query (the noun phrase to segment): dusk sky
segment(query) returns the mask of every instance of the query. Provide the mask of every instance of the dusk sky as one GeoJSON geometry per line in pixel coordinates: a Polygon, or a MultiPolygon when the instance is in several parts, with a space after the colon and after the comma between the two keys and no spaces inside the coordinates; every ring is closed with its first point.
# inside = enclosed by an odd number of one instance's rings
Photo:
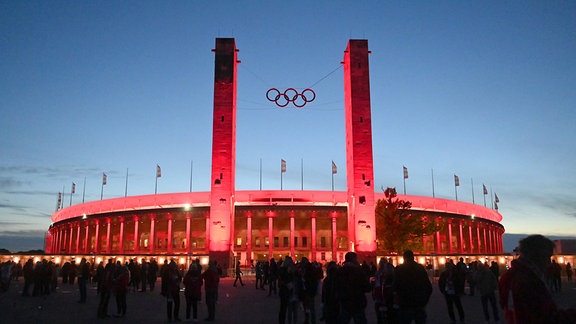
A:
{"type": "Polygon", "coordinates": [[[108,176],[103,198],[124,197],[128,170],[127,195],[154,194],[157,164],[162,170],[157,193],[189,191],[192,177],[192,191],[210,191],[210,180],[215,38],[234,37],[239,53],[237,103],[237,190],[260,189],[260,159],[262,163],[262,189],[280,190],[280,159],[288,162],[282,189],[331,190],[331,160],[338,166],[334,190],[345,190],[345,147],[343,73],[341,63],[348,39],[368,39],[369,49],[375,188],[395,187],[403,192],[403,165],[410,171],[406,184],[408,195],[432,196],[433,185],[435,197],[455,199],[454,175],[459,176],[458,200],[490,206],[495,192],[506,233],[574,236],[576,226],[576,1],[187,1],[0,1],[0,247],[14,251],[40,248],[57,204],[58,192],[64,191],[63,206],[100,199],[103,171],[108,176]],[[265,98],[266,90],[273,88],[313,88],[317,98],[300,110],[290,106],[281,110],[265,98]],[[76,183],[76,193],[70,197],[72,183],[76,183]],[[484,184],[490,195],[481,193],[484,184]]]}

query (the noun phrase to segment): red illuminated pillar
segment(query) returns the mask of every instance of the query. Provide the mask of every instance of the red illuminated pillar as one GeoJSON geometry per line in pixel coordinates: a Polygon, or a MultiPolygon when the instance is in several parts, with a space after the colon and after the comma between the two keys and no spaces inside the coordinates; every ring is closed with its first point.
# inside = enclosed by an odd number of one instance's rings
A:
{"type": "Polygon", "coordinates": [[[480,254],[482,253],[482,248],[483,246],[481,240],[480,227],[480,223],[476,223],[477,241],[477,253],[480,254]]]}
{"type": "Polygon", "coordinates": [[[173,251],[173,236],[172,238],[173,232],[173,217],[170,213],[167,218],[168,218],[167,222],[168,222],[167,226],[168,230],[168,242],[167,253],[171,254],[173,251]]]}
{"type": "Polygon", "coordinates": [[[89,253],[89,223],[87,220],[85,223],[85,232],[84,253],[87,254],[89,253]]]}
{"type": "Polygon", "coordinates": [[[311,261],[316,261],[316,248],[317,250],[316,241],[316,213],[312,211],[311,226],[311,261]]]}
{"type": "Polygon", "coordinates": [[[485,254],[489,253],[489,247],[487,238],[487,234],[486,225],[483,225],[483,229],[482,227],[483,233],[484,251],[485,254]]]}
{"type": "Polygon", "coordinates": [[[134,216],[134,253],[136,254],[139,250],[139,218],[138,216],[134,216]]]}
{"type": "Polygon", "coordinates": [[[122,254],[124,253],[124,247],[123,249],[124,241],[124,231],[125,219],[124,217],[120,217],[119,244],[119,253],[122,254]]]}
{"type": "Polygon", "coordinates": [[[274,242],[273,233],[273,217],[272,212],[268,212],[268,233],[269,243],[268,245],[269,249],[268,254],[269,252],[269,258],[272,258],[273,256],[273,246],[274,242]]]}
{"type": "Polygon", "coordinates": [[[357,253],[361,254],[359,260],[371,259],[375,262],[376,239],[373,165],[370,92],[368,50],[368,40],[349,40],[344,56],[344,88],[346,136],[346,156],[348,211],[348,235],[357,253]]]}
{"type": "Polygon", "coordinates": [[[76,246],[76,254],[79,254],[80,252],[80,246],[81,228],[81,223],[79,220],[77,223],[77,229],[76,246]]]}
{"type": "Polygon", "coordinates": [[[448,253],[450,253],[450,255],[453,251],[452,232],[452,222],[450,219],[448,222],[448,253]]]}
{"type": "Polygon", "coordinates": [[[191,215],[188,211],[188,213],[186,213],[186,253],[190,253],[191,251],[191,215]]]}
{"type": "Polygon", "coordinates": [[[463,228],[463,224],[462,220],[459,220],[458,223],[458,245],[459,249],[458,250],[460,254],[463,254],[464,252],[464,245],[463,228]]]}
{"type": "Polygon", "coordinates": [[[150,224],[149,243],[149,252],[152,254],[154,254],[155,250],[155,216],[153,215],[151,216],[150,217],[150,224]]]}
{"type": "Polygon", "coordinates": [[[99,253],[100,245],[100,232],[99,234],[100,228],[100,220],[96,219],[98,220],[95,220],[95,238],[94,251],[95,253],[99,253]]]}
{"type": "Polygon", "coordinates": [[[106,253],[109,254],[111,253],[111,248],[112,244],[111,239],[111,218],[107,218],[106,220],[107,224],[106,243],[106,253]]]}
{"type": "Polygon", "coordinates": [[[334,261],[338,261],[337,258],[337,219],[338,215],[335,211],[331,213],[332,229],[332,260],[334,261]]]}
{"type": "Polygon", "coordinates": [[[468,223],[468,230],[469,248],[469,253],[472,254],[474,253],[474,246],[475,244],[473,242],[473,223],[468,223]]]}
{"type": "Polygon", "coordinates": [[[295,230],[295,213],[296,212],[292,211],[290,213],[290,245],[289,243],[290,249],[290,255],[293,257],[295,257],[295,248],[294,244],[295,230]]]}
{"type": "Polygon", "coordinates": [[[72,235],[72,225],[67,225],[69,226],[67,230],[66,231],[66,239],[64,243],[65,245],[65,249],[66,253],[71,253],[72,235]]]}
{"type": "Polygon", "coordinates": [[[228,268],[231,255],[231,237],[233,230],[235,178],[236,121],[236,98],[237,76],[237,51],[234,38],[216,38],[215,55],[214,98],[213,123],[212,152],[210,223],[206,230],[210,232],[209,251],[210,257],[216,260],[224,268],[228,268]]]}
{"type": "Polygon", "coordinates": [[[246,230],[247,232],[246,247],[246,251],[247,257],[245,258],[249,261],[252,260],[252,214],[251,212],[247,212],[247,226],[246,230]]]}
{"type": "MultiPolygon", "coordinates": [[[[435,234],[435,253],[440,254],[441,254],[442,250],[441,239],[441,233],[439,229],[435,234]]],[[[441,220],[439,219],[436,220],[436,221],[438,225],[440,224],[441,220]]]]}

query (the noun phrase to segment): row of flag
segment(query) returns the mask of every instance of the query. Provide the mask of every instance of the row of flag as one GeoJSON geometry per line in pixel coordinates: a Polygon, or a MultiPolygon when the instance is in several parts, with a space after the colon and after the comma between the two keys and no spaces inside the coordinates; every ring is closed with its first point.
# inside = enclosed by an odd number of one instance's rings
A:
{"type": "MultiPolygon", "coordinates": [[[[64,192],[59,192],[58,195],[57,205],[56,210],[60,210],[60,209],[64,208],[63,196],[64,192]]],[[[104,171],[102,174],[102,181],[101,200],[103,197],[103,187],[108,184],[107,183],[107,175],[104,171]]],[[[70,197],[70,206],[72,203],[72,197],[76,192],[76,183],[72,182],[70,197]]],[[[157,163],[156,170],[156,180],[162,176],[161,169],[161,168],[157,163]]],[[[157,182],[156,184],[155,193],[157,192],[157,182]]],[[[84,199],[83,197],[83,201],[84,203],[84,199]]]]}
{"type": "MultiPolygon", "coordinates": [[[[156,178],[155,193],[157,193],[157,179],[161,177],[162,175],[161,167],[157,163],[156,168],[156,178]]],[[[58,195],[57,207],[56,210],[63,208],[63,192],[59,192],[58,195]]],[[[405,166],[403,166],[404,192],[406,194],[405,184],[405,180],[409,178],[408,168],[405,166]]],[[[281,159],[281,173],[285,173],[287,169],[287,163],[285,159],[281,159]]],[[[103,188],[107,183],[107,174],[103,172],[102,175],[102,185],[101,200],[102,198],[103,188]]],[[[338,168],[334,161],[331,161],[331,167],[332,175],[337,174],[338,168]]],[[[459,175],[454,174],[454,183],[455,187],[461,186],[460,185],[459,175]]],[[[76,191],[76,183],[72,182],[71,195],[70,201],[72,200],[72,196],[76,191]]],[[[494,195],[495,209],[498,209],[497,205],[500,201],[498,196],[495,192],[494,195]]],[[[488,191],[485,185],[483,183],[483,194],[484,196],[488,195],[488,191]]],[[[457,191],[456,193],[456,200],[457,198],[457,191]]]]}
{"type": "MultiPolygon", "coordinates": [[[[286,168],[286,161],[283,159],[281,159],[281,173],[285,173],[287,169],[286,168]]],[[[337,174],[337,166],[333,160],[332,163],[332,174],[337,174]]]]}
{"type": "MultiPolygon", "coordinates": [[[[454,184],[455,188],[460,186],[460,180],[458,175],[454,174],[454,184]]],[[[494,195],[494,203],[495,203],[494,207],[497,211],[498,210],[498,206],[497,205],[500,201],[498,196],[495,192],[494,195]]],[[[408,179],[408,168],[405,166],[403,166],[403,178],[404,180],[408,179]]],[[[486,186],[484,185],[486,184],[482,184],[483,190],[483,194],[484,196],[488,195],[488,191],[486,186]]],[[[456,201],[457,199],[457,191],[456,193],[456,201]]]]}

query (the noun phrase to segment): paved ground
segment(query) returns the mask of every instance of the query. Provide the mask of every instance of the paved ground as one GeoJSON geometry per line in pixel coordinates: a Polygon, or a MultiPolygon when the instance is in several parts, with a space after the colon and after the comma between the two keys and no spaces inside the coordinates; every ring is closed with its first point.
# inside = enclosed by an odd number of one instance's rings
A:
{"type": "MultiPolygon", "coordinates": [[[[21,278],[19,282],[13,281],[8,292],[0,293],[0,323],[123,323],[158,323],[167,322],[166,309],[166,301],[157,291],[151,292],[130,292],[127,299],[128,303],[128,311],[125,318],[116,318],[112,317],[104,320],[98,320],[96,316],[97,311],[98,297],[94,287],[88,290],[88,301],[85,305],[77,303],[79,293],[76,285],[60,284],[56,292],[46,297],[21,297],[23,282],[21,278]]],[[[246,286],[232,287],[232,279],[228,278],[221,279],[220,296],[217,309],[216,323],[278,323],[277,314],[279,307],[279,298],[275,296],[268,297],[267,292],[255,289],[253,277],[245,277],[246,286]]],[[[438,290],[436,283],[434,283],[434,292],[427,309],[430,323],[449,323],[444,301],[438,290]]],[[[480,299],[478,296],[463,296],[463,304],[466,315],[466,323],[484,323],[482,315],[480,299]]],[[[576,308],[576,285],[565,285],[563,291],[555,296],[560,306],[576,308]]],[[[374,309],[369,306],[367,312],[369,323],[376,323],[374,309]]],[[[199,318],[201,322],[206,316],[206,306],[202,302],[199,311],[199,318]]],[[[181,317],[185,323],[185,302],[182,294],[181,317]]],[[[113,296],[109,306],[109,314],[115,314],[115,304],[113,296]]],[[[318,304],[317,309],[321,310],[318,304]]]]}

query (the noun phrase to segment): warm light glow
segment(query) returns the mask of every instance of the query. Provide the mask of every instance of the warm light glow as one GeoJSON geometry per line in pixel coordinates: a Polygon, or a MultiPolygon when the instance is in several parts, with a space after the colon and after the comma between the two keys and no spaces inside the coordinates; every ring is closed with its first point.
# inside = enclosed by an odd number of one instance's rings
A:
{"type": "Polygon", "coordinates": [[[403,264],[404,262],[404,261],[403,257],[399,257],[398,262],[399,264],[403,264]]]}
{"type": "Polygon", "coordinates": [[[117,256],[116,261],[120,261],[121,264],[123,264],[123,257],[118,257],[117,256]]]}
{"type": "Polygon", "coordinates": [[[446,258],[444,257],[440,257],[438,260],[438,261],[440,265],[444,265],[446,262],[446,258]]]}
{"type": "Polygon", "coordinates": [[[562,264],[566,262],[563,261],[565,261],[563,256],[560,256],[558,259],[558,263],[562,264]]]}
{"type": "Polygon", "coordinates": [[[40,258],[35,256],[31,256],[32,259],[33,257],[34,263],[36,263],[40,261],[42,260],[40,258]]]}
{"type": "Polygon", "coordinates": [[[499,258],[499,263],[501,264],[505,264],[506,262],[506,261],[505,257],[501,256],[499,258]]]}
{"type": "Polygon", "coordinates": [[[187,203],[185,204],[184,205],[184,210],[186,211],[190,211],[191,209],[191,204],[187,203]]]}
{"type": "Polygon", "coordinates": [[[208,265],[209,261],[209,257],[207,256],[202,256],[204,257],[200,257],[200,264],[203,265],[208,265]]]}
{"type": "Polygon", "coordinates": [[[423,265],[426,264],[426,258],[422,256],[418,258],[418,263],[423,264],[423,265]]]}
{"type": "Polygon", "coordinates": [[[100,256],[96,258],[96,263],[97,265],[101,263],[103,259],[102,260],[102,256],[101,258],[100,256]]]}
{"type": "Polygon", "coordinates": [[[13,256],[13,260],[15,263],[19,263],[20,260],[18,256],[14,257],[13,256]]]}
{"type": "Polygon", "coordinates": [[[158,263],[161,265],[164,264],[165,258],[163,257],[159,257],[158,259],[158,263]]]}
{"type": "Polygon", "coordinates": [[[179,260],[179,264],[184,265],[186,262],[186,258],[182,257],[180,257],[179,260]]]}

